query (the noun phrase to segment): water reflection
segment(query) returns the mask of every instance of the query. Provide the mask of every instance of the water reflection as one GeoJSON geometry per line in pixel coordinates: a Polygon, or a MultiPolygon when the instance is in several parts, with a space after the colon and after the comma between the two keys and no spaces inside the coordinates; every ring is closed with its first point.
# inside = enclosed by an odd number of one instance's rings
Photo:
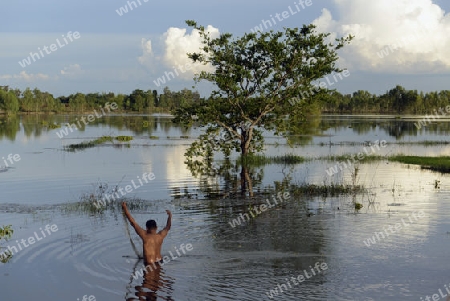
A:
{"type": "Polygon", "coordinates": [[[127,288],[128,292],[133,291],[133,297],[127,297],[126,299],[127,301],[138,300],[147,300],[151,301],[162,300],[174,300],[172,297],[173,290],[172,286],[174,281],[165,275],[162,266],[158,264],[156,264],[150,268],[145,269],[142,276],[138,273],[138,265],[143,263],[139,259],[134,266],[133,273],[130,278],[130,282],[127,288]],[[131,289],[133,279],[137,276],[143,277],[142,284],[134,287],[135,290],[131,289]]]}
{"type": "MultiPolygon", "coordinates": [[[[350,131],[352,134],[365,135],[382,133],[397,140],[401,140],[407,137],[415,137],[421,134],[429,134],[437,136],[444,136],[450,134],[450,123],[444,118],[428,123],[419,130],[415,125],[420,119],[399,118],[378,116],[343,116],[325,115],[321,117],[310,118],[289,126],[291,133],[288,142],[299,145],[304,145],[311,142],[313,136],[334,135],[338,132],[350,131]]],[[[60,125],[63,129],[67,124],[80,124],[78,132],[86,132],[86,127],[83,122],[78,122],[83,115],[33,115],[7,116],[0,116],[0,140],[5,139],[16,141],[18,131],[23,130],[25,137],[39,137],[44,134],[57,131],[61,129],[50,129],[47,125],[52,124],[60,125]]],[[[179,127],[173,124],[170,118],[162,116],[138,115],[106,115],[87,124],[88,127],[99,128],[107,128],[111,130],[128,131],[135,136],[144,135],[151,135],[158,130],[167,135],[175,128],[184,136],[191,136],[192,128],[179,127]]]]}
{"type": "MultiPolygon", "coordinates": [[[[7,139],[11,141],[16,141],[17,133],[23,130],[24,136],[28,138],[35,137],[39,137],[45,134],[51,133],[53,135],[68,125],[77,124],[77,132],[86,132],[86,127],[101,128],[108,128],[111,130],[125,131],[124,130],[130,131],[134,136],[141,135],[150,135],[159,129],[164,133],[168,134],[172,128],[177,127],[171,122],[171,118],[150,116],[146,115],[110,115],[97,118],[92,122],[85,124],[79,120],[83,116],[73,115],[26,115],[0,116],[0,140],[7,139]],[[60,125],[60,128],[52,129],[48,127],[52,124],[60,125]]],[[[189,128],[178,128],[182,135],[187,136],[191,133],[189,128]]]]}
{"type": "Polygon", "coordinates": [[[18,116],[12,116],[4,117],[0,117],[0,140],[7,139],[11,141],[15,141],[16,137],[16,135],[20,130],[20,121],[18,116]]]}

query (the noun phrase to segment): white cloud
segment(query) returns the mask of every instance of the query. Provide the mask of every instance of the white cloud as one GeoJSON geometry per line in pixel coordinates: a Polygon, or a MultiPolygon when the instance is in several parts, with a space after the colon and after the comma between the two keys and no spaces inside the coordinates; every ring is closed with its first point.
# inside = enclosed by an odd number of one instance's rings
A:
{"type": "Polygon", "coordinates": [[[450,58],[447,54],[450,47],[450,14],[446,14],[441,8],[430,0],[382,0],[372,1],[350,0],[333,0],[339,10],[340,20],[334,20],[330,12],[324,8],[321,16],[314,21],[320,31],[332,33],[332,38],[351,34],[356,37],[349,46],[345,47],[341,54],[341,65],[350,69],[366,70],[380,72],[403,73],[416,73],[421,72],[436,73],[450,71],[450,58]]]}
{"type": "MultiPolygon", "coordinates": [[[[186,28],[179,28],[171,27],[166,31],[162,37],[163,43],[163,54],[160,56],[155,55],[152,47],[152,43],[150,40],[142,39],[141,46],[143,53],[138,59],[139,63],[150,69],[154,68],[157,62],[164,64],[163,69],[170,71],[174,69],[185,71],[183,72],[179,72],[179,76],[188,79],[192,79],[194,74],[204,70],[209,71],[213,70],[211,66],[206,66],[199,63],[192,63],[192,60],[188,58],[187,53],[198,52],[202,46],[202,39],[198,31],[199,30],[193,29],[189,35],[186,28]],[[188,65],[187,69],[184,67],[188,65]]],[[[210,25],[209,25],[204,29],[214,38],[219,36],[219,30],[210,25]]]]}
{"type": "MultiPolygon", "coordinates": [[[[180,75],[188,78],[192,78],[192,75],[200,72],[204,70],[207,71],[213,71],[212,66],[207,66],[197,63],[192,63],[192,60],[188,58],[187,53],[198,52],[203,45],[201,37],[197,29],[192,30],[191,34],[186,34],[186,29],[170,27],[165,34],[165,52],[164,59],[167,66],[174,67],[190,65],[191,66],[190,70],[180,75]]],[[[219,30],[210,25],[205,28],[205,32],[209,32],[211,37],[215,38],[219,36],[219,30]]]]}
{"type": "Polygon", "coordinates": [[[25,71],[21,71],[19,74],[11,75],[0,75],[0,79],[9,80],[14,79],[21,80],[29,82],[44,80],[47,80],[51,78],[48,75],[40,73],[34,74],[29,74],[25,71]]]}
{"type": "Polygon", "coordinates": [[[60,74],[66,76],[75,76],[83,74],[84,72],[79,64],[75,64],[71,65],[67,66],[69,67],[64,67],[64,69],[60,71],[60,74]]]}
{"type": "Polygon", "coordinates": [[[139,57],[138,58],[139,63],[148,68],[151,69],[154,67],[155,58],[152,47],[152,43],[150,39],[141,38],[141,46],[143,54],[139,57]]]}

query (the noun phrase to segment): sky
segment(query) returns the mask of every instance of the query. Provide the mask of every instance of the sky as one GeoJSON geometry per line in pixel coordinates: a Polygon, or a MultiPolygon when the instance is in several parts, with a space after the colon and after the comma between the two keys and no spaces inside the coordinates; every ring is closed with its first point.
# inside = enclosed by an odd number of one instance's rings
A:
{"type": "Polygon", "coordinates": [[[86,93],[109,92],[130,94],[134,89],[162,91],[165,86],[175,91],[185,88],[195,89],[207,97],[212,87],[207,83],[196,84],[193,79],[195,73],[208,67],[192,64],[185,54],[198,50],[201,44],[199,34],[186,25],[185,20],[193,20],[206,27],[213,36],[228,32],[237,37],[256,29],[280,31],[285,27],[300,27],[304,24],[315,23],[318,31],[331,33],[331,37],[354,35],[352,43],[339,51],[338,67],[348,69],[348,76],[328,79],[329,88],[345,93],[363,90],[378,94],[384,93],[399,84],[407,88],[426,92],[450,89],[450,0],[293,0],[217,0],[213,1],[195,0],[191,1],[109,0],[13,0],[3,4],[2,21],[0,25],[0,84],[21,89],[36,87],[57,96],[80,92],[86,93]]]}

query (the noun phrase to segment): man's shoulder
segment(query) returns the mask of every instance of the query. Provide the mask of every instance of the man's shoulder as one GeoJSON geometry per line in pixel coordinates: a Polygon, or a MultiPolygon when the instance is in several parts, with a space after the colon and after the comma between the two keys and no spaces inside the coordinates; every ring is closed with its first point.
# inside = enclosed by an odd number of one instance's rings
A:
{"type": "Polygon", "coordinates": [[[149,233],[146,233],[145,236],[145,238],[151,240],[156,239],[160,239],[162,237],[161,233],[157,233],[153,234],[149,233]]]}

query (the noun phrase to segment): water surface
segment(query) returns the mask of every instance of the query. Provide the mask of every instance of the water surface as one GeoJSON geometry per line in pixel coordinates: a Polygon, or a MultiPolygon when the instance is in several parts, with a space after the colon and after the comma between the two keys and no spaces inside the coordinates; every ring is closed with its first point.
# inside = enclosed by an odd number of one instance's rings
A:
{"type": "Polygon", "coordinates": [[[357,179],[352,178],[352,167],[330,177],[325,170],[337,162],[313,158],[343,154],[356,154],[375,141],[387,140],[387,146],[374,154],[382,156],[401,153],[411,155],[447,155],[448,144],[432,145],[414,144],[423,141],[446,141],[450,129],[446,121],[437,122],[419,130],[413,125],[418,119],[380,116],[326,116],[308,123],[292,148],[281,139],[266,132],[266,155],[293,153],[313,159],[294,166],[268,165],[252,169],[254,199],[241,191],[239,169],[229,171],[226,176],[194,177],[185,165],[183,155],[189,144],[202,132],[199,128],[184,129],[174,126],[168,117],[130,116],[107,116],[60,139],[56,130],[49,130],[44,124],[73,122],[77,116],[30,116],[0,120],[0,157],[18,153],[21,159],[0,171],[0,225],[14,225],[13,239],[0,245],[17,246],[16,242],[33,236],[47,225],[57,225],[57,231],[17,253],[9,263],[1,265],[0,282],[1,300],[75,300],[92,295],[102,300],[270,300],[267,294],[277,288],[276,300],[419,300],[449,285],[450,201],[448,176],[384,160],[360,164],[357,179]],[[118,206],[101,214],[92,214],[74,207],[80,200],[96,192],[99,185],[124,187],[145,173],[155,173],[155,179],[125,195],[128,200],[138,199],[140,206],[130,211],[142,226],[149,219],[155,219],[161,228],[166,222],[166,208],[174,213],[173,226],[163,246],[163,254],[168,255],[185,244],[192,244],[193,249],[170,261],[148,279],[135,275],[144,265],[139,259],[141,245],[138,237],[124,220],[118,206]],[[347,196],[294,198],[259,215],[248,223],[233,228],[229,222],[243,213],[248,213],[248,206],[262,203],[283,180],[292,184],[357,183],[369,189],[367,193],[347,196]],[[113,143],[75,152],[66,152],[63,146],[103,136],[133,135],[131,143],[113,143]],[[327,269],[296,286],[291,281],[318,263],[327,263],[327,269]],[[403,227],[368,247],[364,242],[378,232],[385,231],[399,222],[403,227]],[[353,202],[363,203],[363,208],[355,213],[353,202]],[[417,220],[411,217],[421,211],[425,215],[417,220]]]}

